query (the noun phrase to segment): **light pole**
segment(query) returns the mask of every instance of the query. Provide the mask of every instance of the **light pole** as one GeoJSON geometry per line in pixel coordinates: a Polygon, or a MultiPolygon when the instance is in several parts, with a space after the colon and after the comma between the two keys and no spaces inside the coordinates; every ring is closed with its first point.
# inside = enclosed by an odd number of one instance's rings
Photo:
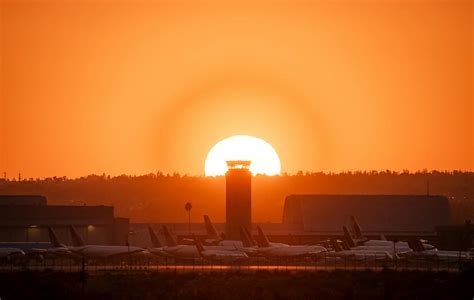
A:
{"type": "Polygon", "coordinates": [[[185,205],[185,209],[188,213],[188,234],[191,234],[191,224],[190,224],[191,222],[190,217],[192,206],[193,205],[189,202],[188,201],[185,205]]]}

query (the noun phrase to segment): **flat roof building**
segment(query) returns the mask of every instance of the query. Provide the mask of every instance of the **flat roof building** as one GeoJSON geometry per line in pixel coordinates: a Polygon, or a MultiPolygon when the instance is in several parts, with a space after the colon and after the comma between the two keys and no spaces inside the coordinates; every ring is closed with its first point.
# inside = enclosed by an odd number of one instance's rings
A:
{"type": "Polygon", "coordinates": [[[47,201],[46,197],[39,195],[0,195],[0,206],[7,205],[47,205],[47,201]]]}
{"type": "Polygon", "coordinates": [[[125,245],[129,229],[129,220],[124,218],[116,218],[114,215],[114,208],[111,206],[81,206],[47,205],[46,197],[40,196],[6,196],[0,195],[0,214],[0,242],[40,242],[49,241],[47,227],[51,227],[55,230],[62,242],[70,245],[69,226],[74,226],[84,239],[86,243],[93,244],[125,245]]]}

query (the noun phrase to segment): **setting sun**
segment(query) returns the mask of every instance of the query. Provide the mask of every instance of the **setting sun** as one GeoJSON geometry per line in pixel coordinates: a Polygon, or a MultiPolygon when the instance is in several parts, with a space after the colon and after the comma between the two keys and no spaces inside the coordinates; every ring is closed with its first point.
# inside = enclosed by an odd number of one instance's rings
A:
{"type": "Polygon", "coordinates": [[[251,162],[250,170],[252,174],[279,175],[281,167],[279,157],[275,150],[270,144],[263,140],[255,137],[243,135],[238,135],[227,138],[219,142],[212,147],[207,156],[205,164],[205,176],[213,176],[224,175],[227,170],[227,166],[226,161],[231,160],[250,160],[251,162]]]}

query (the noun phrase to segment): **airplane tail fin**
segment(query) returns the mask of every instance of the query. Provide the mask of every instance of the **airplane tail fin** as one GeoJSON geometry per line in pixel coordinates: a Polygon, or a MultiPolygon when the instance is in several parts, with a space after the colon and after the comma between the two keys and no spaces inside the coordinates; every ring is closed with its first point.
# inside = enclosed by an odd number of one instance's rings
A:
{"type": "Polygon", "coordinates": [[[348,242],[344,241],[342,241],[341,249],[344,250],[350,250],[350,247],[348,242]]]}
{"type": "Polygon", "coordinates": [[[197,249],[200,255],[202,255],[202,253],[204,250],[204,248],[200,240],[196,238],[195,234],[192,235],[192,236],[197,249]]]}
{"type": "Polygon", "coordinates": [[[244,226],[241,226],[240,229],[240,234],[242,242],[244,247],[249,248],[247,247],[252,247],[252,244],[250,240],[247,235],[246,230],[245,232],[244,226]]]}
{"type": "Polygon", "coordinates": [[[420,239],[417,239],[417,243],[418,247],[420,250],[420,251],[424,251],[425,249],[424,245],[423,244],[420,239]]]}
{"type": "Polygon", "coordinates": [[[338,242],[338,241],[333,239],[332,241],[331,239],[331,244],[333,249],[334,249],[335,252],[339,252],[343,250],[342,249],[338,242]]]}
{"type": "Polygon", "coordinates": [[[49,237],[51,243],[54,248],[64,247],[64,244],[61,243],[58,238],[56,234],[52,228],[50,227],[48,227],[48,231],[49,237]]]}
{"type": "Polygon", "coordinates": [[[259,242],[258,240],[259,247],[269,247],[270,245],[270,243],[267,237],[263,231],[260,226],[257,226],[258,231],[259,235],[259,242]]]}
{"type": "Polygon", "coordinates": [[[84,241],[77,232],[75,228],[72,226],[69,227],[69,228],[72,239],[73,246],[76,247],[80,247],[85,246],[85,242],[84,241]]]}
{"type": "Polygon", "coordinates": [[[421,248],[420,250],[419,242],[420,244],[419,240],[415,239],[409,239],[408,242],[409,247],[415,252],[419,252],[423,250],[421,248]]]}
{"type": "Polygon", "coordinates": [[[355,243],[350,234],[346,226],[343,226],[344,235],[344,239],[348,244],[350,248],[355,247],[355,243]]]}
{"type": "Polygon", "coordinates": [[[204,215],[204,220],[207,236],[210,239],[218,239],[220,238],[218,233],[215,227],[211,221],[210,217],[208,215],[204,215]]]}
{"type": "Polygon", "coordinates": [[[151,240],[153,247],[157,248],[161,248],[162,247],[161,243],[158,238],[158,237],[155,232],[151,226],[148,226],[148,229],[151,240]]]}
{"type": "Polygon", "coordinates": [[[175,239],[171,234],[167,226],[165,225],[163,225],[162,230],[163,228],[163,232],[167,245],[168,246],[173,247],[178,245],[176,240],[175,239]]]}
{"type": "Polygon", "coordinates": [[[252,246],[258,246],[256,242],[252,237],[251,233],[247,227],[244,227],[244,230],[252,246]]]}
{"type": "Polygon", "coordinates": [[[359,224],[355,216],[351,215],[350,218],[352,228],[355,234],[355,238],[358,239],[363,239],[364,237],[362,233],[362,229],[359,224]]]}

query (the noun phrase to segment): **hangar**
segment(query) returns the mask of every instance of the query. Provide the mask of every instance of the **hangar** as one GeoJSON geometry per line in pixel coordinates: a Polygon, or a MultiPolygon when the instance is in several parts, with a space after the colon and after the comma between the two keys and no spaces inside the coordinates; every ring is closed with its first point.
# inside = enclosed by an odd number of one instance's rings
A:
{"type": "Polygon", "coordinates": [[[47,227],[53,227],[61,241],[66,244],[70,244],[69,226],[73,225],[78,231],[84,239],[86,243],[92,244],[117,245],[125,245],[127,241],[129,230],[129,219],[114,217],[114,208],[111,206],[78,206],[56,205],[47,205],[47,201],[44,196],[32,195],[0,195],[0,242],[44,242],[49,241],[47,227]]]}
{"type": "Polygon", "coordinates": [[[417,195],[291,195],[286,197],[283,214],[283,224],[287,229],[309,232],[319,232],[325,234],[329,234],[342,231],[341,226],[348,223],[349,216],[353,215],[357,217],[361,226],[368,234],[415,235],[422,235],[435,232],[435,226],[444,226],[453,224],[448,199],[443,196],[417,195]]]}

